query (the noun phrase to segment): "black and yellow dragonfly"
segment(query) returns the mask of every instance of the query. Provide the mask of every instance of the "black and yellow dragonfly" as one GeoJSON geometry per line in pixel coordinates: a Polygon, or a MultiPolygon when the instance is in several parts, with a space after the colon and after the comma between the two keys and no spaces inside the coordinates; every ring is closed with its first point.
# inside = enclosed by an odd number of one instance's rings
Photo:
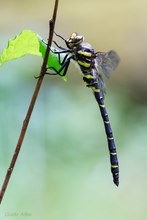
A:
{"type": "MultiPolygon", "coordinates": [[[[64,39],[61,35],[55,33],[57,37],[61,38],[66,44],[67,48],[60,47],[54,40],[55,45],[61,50],[57,51],[54,51],[51,49],[53,53],[58,54],[59,62],[61,66],[59,70],[52,66],[48,68],[54,71],[52,74],[58,74],[62,76],[66,75],[70,61],[73,60],[78,63],[80,69],[83,74],[83,79],[87,87],[92,89],[93,93],[98,104],[100,109],[101,114],[104,124],[106,134],[108,143],[108,147],[110,155],[111,169],[112,174],[114,183],[118,186],[119,184],[119,167],[116,149],[114,138],[107,111],[105,107],[104,100],[104,95],[106,92],[106,87],[102,77],[102,73],[109,78],[109,72],[114,71],[118,64],[120,59],[116,52],[112,50],[108,52],[95,52],[91,45],[82,41],[84,41],[84,37],[74,32],[68,39],[64,39]],[[61,60],[61,53],[65,54],[64,58],[65,59],[61,60]]],[[[52,73],[48,73],[46,74],[50,74],[52,73]]]]}

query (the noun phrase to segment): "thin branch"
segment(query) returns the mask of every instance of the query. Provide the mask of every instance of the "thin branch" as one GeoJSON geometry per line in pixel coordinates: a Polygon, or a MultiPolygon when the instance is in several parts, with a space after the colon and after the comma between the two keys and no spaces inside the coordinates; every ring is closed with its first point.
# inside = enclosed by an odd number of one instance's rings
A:
{"type": "Polygon", "coordinates": [[[0,193],[0,203],[1,203],[8,185],[10,178],[16,162],[18,156],[24,139],[26,132],[30,119],[31,115],[33,111],[38,94],[40,90],[46,70],[47,63],[49,54],[50,52],[50,48],[53,38],[54,29],[56,20],[58,5],[59,0],[55,0],[54,9],[53,13],[52,18],[49,22],[49,35],[47,47],[45,57],[43,61],[43,62],[39,76],[31,101],[27,112],[26,115],[25,119],[24,119],[22,127],[14,153],[9,167],[6,174],[2,187],[0,193]]]}

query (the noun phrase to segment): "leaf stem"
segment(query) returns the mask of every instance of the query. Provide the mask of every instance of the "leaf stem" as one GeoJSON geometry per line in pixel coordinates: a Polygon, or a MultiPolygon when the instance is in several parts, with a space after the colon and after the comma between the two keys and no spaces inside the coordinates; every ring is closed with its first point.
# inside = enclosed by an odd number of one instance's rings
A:
{"type": "Polygon", "coordinates": [[[45,56],[43,62],[40,72],[38,80],[36,84],[36,86],[30,102],[26,116],[23,122],[23,123],[18,140],[13,156],[10,164],[5,177],[0,193],[0,203],[1,203],[8,185],[10,178],[12,173],[18,156],[24,139],[29,122],[39,93],[44,77],[46,70],[47,63],[49,54],[50,52],[50,48],[53,38],[54,30],[56,19],[58,6],[59,0],[55,0],[53,13],[52,18],[49,22],[49,35],[47,47],[45,56]]]}

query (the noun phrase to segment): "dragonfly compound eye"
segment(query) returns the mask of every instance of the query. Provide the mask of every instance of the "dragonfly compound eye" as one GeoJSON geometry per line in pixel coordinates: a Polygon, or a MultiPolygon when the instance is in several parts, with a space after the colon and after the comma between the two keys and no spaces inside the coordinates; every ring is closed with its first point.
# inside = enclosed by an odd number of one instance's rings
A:
{"type": "Polygon", "coordinates": [[[67,41],[67,46],[70,48],[76,47],[81,43],[82,43],[84,39],[83,36],[79,35],[75,32],[73,33],[72,33],[69,39],[67,39],[66,43],[67,41]]]}

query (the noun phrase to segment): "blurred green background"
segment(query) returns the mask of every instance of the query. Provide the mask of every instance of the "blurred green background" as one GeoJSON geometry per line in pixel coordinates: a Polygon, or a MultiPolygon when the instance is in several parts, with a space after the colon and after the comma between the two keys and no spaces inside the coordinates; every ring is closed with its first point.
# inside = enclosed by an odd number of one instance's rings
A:
{"type": "MultiPolygon", "coordinates": [[[[114,48],[121,57],[121,63],[115,72],[111,75],[111,79],[106,81],[108,92],[105,100],[116,142],[120,165],[120,184],[118,188],[112,183],[106,137],[100,113],[91,91],[85,87],[81,75],[75,65],[71,64],[68,73],[68,79],[66,83],[58,76],[45,77],[29,126],[21,151],[0,209],[0,220],[10,219],[53,220],[95,220],[99,219],[106,220],[147,220],[147,214],[147,113],[147,23],[147,2],[143,0],[98,0],[87,1],[83,0],[68,1],[60,1],[56,26],[56,31],[66,38],[74,31],[85,36],[85,41],[89,42],[98,51],[107,51],[114,48]]],[[[0,69],[0,185],[1,185],[12,156],[19,134],[36,82],[33,75],[38,75],[42,61],[39,57],[28,56],[21,59],[7,63],[0,69]]],[[[16,0],[0,1],[0,51],[7,46],[8,39],[12,38],[24,29],[35,31],[47,40],[48,35],[48,21],[51,17],[54,1],[48,0],[41,1],[37,0],[28,0],[24,1],[16,0]]]]}

